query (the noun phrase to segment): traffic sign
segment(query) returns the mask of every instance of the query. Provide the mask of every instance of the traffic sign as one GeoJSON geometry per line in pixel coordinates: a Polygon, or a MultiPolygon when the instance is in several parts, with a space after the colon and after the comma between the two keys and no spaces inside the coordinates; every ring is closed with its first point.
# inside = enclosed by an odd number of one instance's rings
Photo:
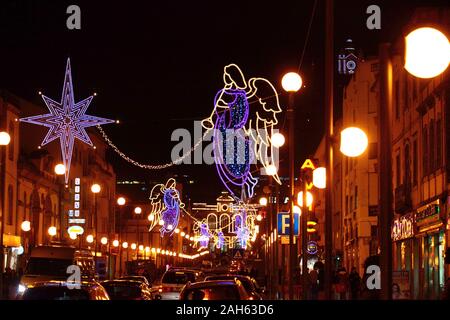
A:
{"type": "MultiPolygon", "coordinates": [[[[277,229],[279,235],[289,235],[290,233],[290,228],[289,230],[290,222],[290,213],[278,213],[277,217],[278,223],[277,222],[278,227],[278,231],[277,229]]],[[[297,236],[299,232],[299,215],[294,213],[294,223],[293,221],[294,227],[294,235],[297,236]]]]}
{"type": "Polygon", "coordinates": [[[233,259],[243,259],[244,257],[244,249],[233,249],[233,259]]]}
{"type": "MultiPolygon", "coordinates": [[[[285,236],[280,236],[282,246],[283,245],[288,245],[290,242],[289,236],[283,235],[285,236]]],[[[295,245],[296,243],[296,238],[298,237],[294,237],[293,241],[295,245]]]]}

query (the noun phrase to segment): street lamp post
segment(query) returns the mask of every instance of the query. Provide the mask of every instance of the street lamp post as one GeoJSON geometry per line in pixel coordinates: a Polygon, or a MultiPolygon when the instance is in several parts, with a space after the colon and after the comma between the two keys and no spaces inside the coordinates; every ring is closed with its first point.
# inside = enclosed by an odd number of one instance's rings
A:
{"type": "MultiPolygon", "coordinates": [[[[60,233],[59,237],[61,242],[63,239],[63,220],[64,218],[62,202],[62,193],[63,195],[62,188],[62,181],[58,181],[58,185],[59,185],[58,189],[59,193],[58,198],[59,196],[59,215],[60,233]]],[[[65,165],[60,163],[55,166],[54,171],[55,173],[58,177],[64,175],[66,171],[66,169],[65,165]]],[[[56,179],[59,180],[61,179],[56,179]]]]}
{"type": "Polygon", "coordinates": [[[289,99],[287,113],[289,132],[289,167],[290,189],[290,205],[289,228],[289,268],[288,266],[289,274],[289,299],[293,301],[294,295],[293,281],[296,256],[294,242],[294,217],[293,208],[295,200],[295,118],[294,95],[302,86],[302,79],[296,72],[289,72],[283,76],[282,83],[283,89],[289,93],[289,99]]]}
{"type": "Polygon", "coordinates": [[[332,197],[333,165],[333,148],[332,141],[334,125],[333,115],[334,113],[334,29],[334,0],[326,0],[325,9],[325,61],[324,65],[325,71],[325,90],[324,94],[325,114],[325,156],[326,176],[329,186],[325,191],[325,271],[324,277],[325,283],[325,298],[331,300],[332,265],[332,247],[333,243],[332,232],[332,197]]]}
{"type": "MultiPolygon", "coordinates": [[[[134,210],[134,212],[136,215],[137,220],[136,225],[136,243],[139,244],[140,240],[140,214],[142,213],[142,209],[140,207],[136,207],[134,210]]],[[[139,250],[137,250],[136,255],[136,259],[139,260],[139,250]]]]}
{"type": "MultiPolygon", "coordinates": [[[[122,228],[121,224],[122,210],[123,206],[126,204],[126,200],[124,197],[120,197],[117,199],[117,203],[119,206],[119,215],[118,219],[119,237],[119,242],[122,242],[122,228]]],[[[122,276],[122,257],[123,259],[122,252],[122,246],[118,249],[120,250],[119,255],[119,276],[122,276]]]]}
{"type": "Polygon", "coordinates": [[[94,195],[94,217],[95,245],[95,265],[97,269],[97,264],[98,258],[97,260],[98,252],[98,231],[97,202],[97,195],[101,190],[101,188],[99,184],[94,184],[91,186],[91,190],[94,195]]]}
{"type": "MultiPolygon", "coordinates": [[[[1,214],[1,218],[0,241],[0,278],[0,298],[3,293],[3,285],[4,285],[2,276],[4,268],[4,242],[5,208],[4,204],[5,200],[5,180],[6,168],[5,170],[6,155],[5,148],[1,147],[0,150],[0,188],[1,208],[0,206],[1,214]]],[[[9,145],[11,139],[10,135],[6,132],[0,132],[0,146],[5,146],[9,145]]],[[[7,107],[3,106],[2,113],[2,119],[6,120],[6,108],[7,107]]]]}

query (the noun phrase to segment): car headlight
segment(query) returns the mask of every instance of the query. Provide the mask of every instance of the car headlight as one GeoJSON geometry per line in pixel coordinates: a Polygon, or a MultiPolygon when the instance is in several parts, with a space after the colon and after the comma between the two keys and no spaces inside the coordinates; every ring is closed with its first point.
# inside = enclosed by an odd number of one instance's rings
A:
{"type": "Polygon", "coordinates": [[[26,291],[27,287],[25,285],[21,284],[19,284],[18,287],[17,292],[20,294],[24,293],[26,291]]]}

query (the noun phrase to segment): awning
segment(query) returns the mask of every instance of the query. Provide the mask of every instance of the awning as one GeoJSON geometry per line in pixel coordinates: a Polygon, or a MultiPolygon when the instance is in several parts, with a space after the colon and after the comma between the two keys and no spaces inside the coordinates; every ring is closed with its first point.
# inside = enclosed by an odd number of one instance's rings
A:
{"type": "Polygon", "coordinates": [[[21,245],[21,238],[22,237],[13,235],[7,234],[3,234],[3,243],[5,247],[20,247],[21,245]]]}

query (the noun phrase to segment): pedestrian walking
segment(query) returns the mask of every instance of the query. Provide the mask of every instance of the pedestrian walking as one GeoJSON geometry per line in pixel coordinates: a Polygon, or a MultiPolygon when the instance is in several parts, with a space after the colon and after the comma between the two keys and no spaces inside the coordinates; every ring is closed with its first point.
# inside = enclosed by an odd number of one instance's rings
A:
{"type": "Polygon", "coordinates": [[[313,300],[317,300],[318,298],[319,287],[318,280],[318,274],[317,270],[313,268],[309,273],[309,284],[310,286],[309,290],[310,294],[310,299],[313,300]]]}
{"type": "Polygon", "coordinates": [[[345,268],[341,268],[338,273],[337,276],[336,291],[338,299],[339,300],[348,300],[349,282],[347,272],[345,268]]]}
{"type": "Polygon", "coordinates": [[[359,298],[360,291],[361,287],[361,278],[357,271],[355,267],[352,267],[351,272],[349,276],[350,291],[351,295],[351,300],[358,300],[359,298]]]}

